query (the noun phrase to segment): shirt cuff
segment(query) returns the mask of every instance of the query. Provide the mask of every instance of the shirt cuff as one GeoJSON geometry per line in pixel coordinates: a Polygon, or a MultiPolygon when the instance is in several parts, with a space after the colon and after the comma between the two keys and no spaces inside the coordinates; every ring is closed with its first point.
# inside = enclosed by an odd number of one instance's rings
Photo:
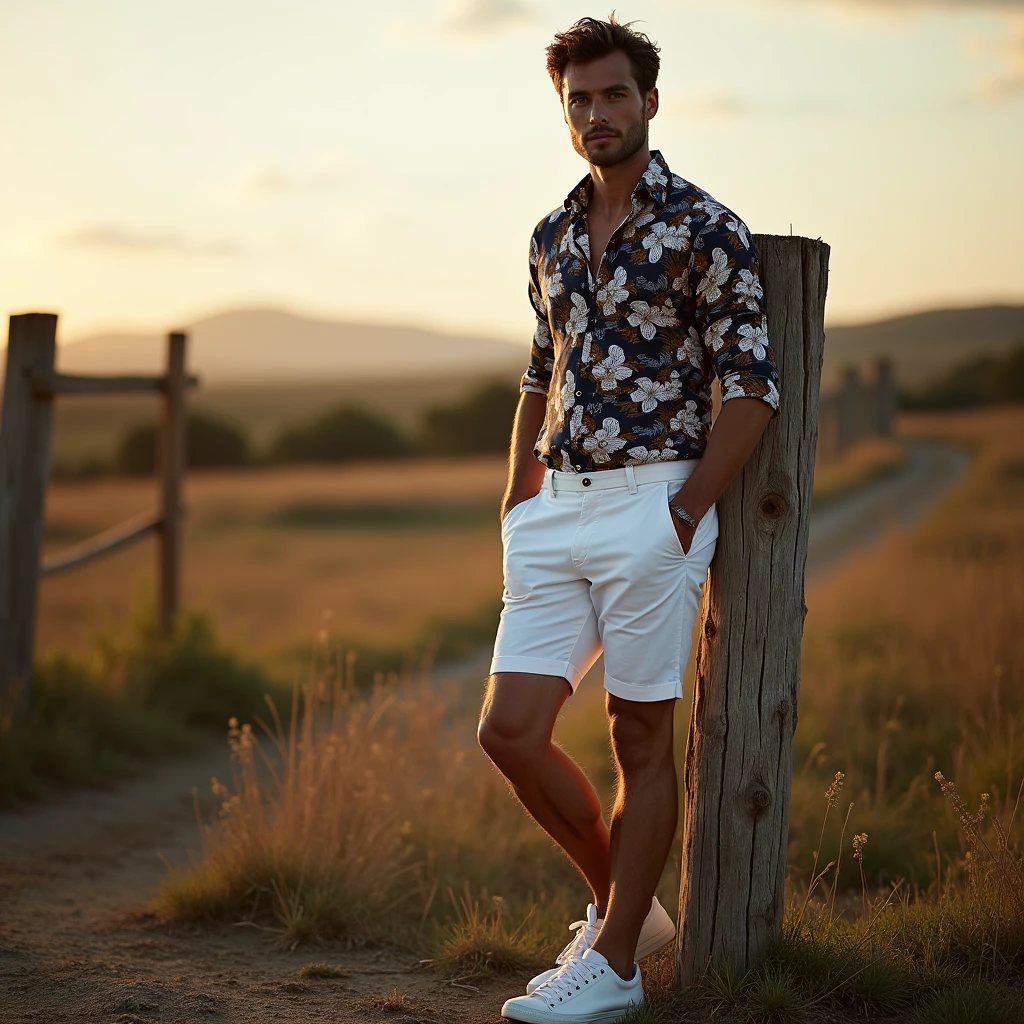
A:
{"type": "Polygon", "coordinates": [[[532,384],[522,384],[520,388],[520,392],[528,392],[540,394],[546,397],[547,393],[547,390],[532,384]]]}
{"type": "Polygon", "coordinates": [[[773,410],[771,419],[778,415],[779,407],[779,392],[773,380],[749,371],[734,371],[725,375],[721,381],[722,391],[722,403],[737,397],[752,397],[765,401],[773,410]]]}

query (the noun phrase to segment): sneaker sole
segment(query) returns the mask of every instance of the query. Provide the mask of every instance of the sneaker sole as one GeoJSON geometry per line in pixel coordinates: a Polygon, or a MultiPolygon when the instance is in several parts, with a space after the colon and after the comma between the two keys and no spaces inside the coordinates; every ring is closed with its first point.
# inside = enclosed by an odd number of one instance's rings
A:
{"type": "Polygon", "coordinates": [[[511,1015],[503,1006],[502,1017],[531,1024],[614,1024],[628,1013],[628,1008],[582,1014],[555,1014],[548,1011],[514,1007],[511,1015]]]}

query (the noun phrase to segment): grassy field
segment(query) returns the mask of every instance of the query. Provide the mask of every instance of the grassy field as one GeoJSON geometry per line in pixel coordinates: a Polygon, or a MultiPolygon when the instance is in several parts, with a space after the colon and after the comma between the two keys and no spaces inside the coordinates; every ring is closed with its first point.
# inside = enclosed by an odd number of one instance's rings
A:
{"type": "MultiPolygon", "coordinates": [[[[503,457],[457,461],[417,461],[397,468],[359,466],[196,472],[187,476],[183,580],[185,606],[208,608],[225,643],[290,679],[301,669],[321,629],[327,629],[335,643],[375,654],[443,641],[459,635],[480,643],[495,621],[500,597],[501,555],[497,511],[506,471],[503,457]]],[[[153,592],[156,560],[154,542],[148,541],[67,574],[42,580],[37,643],[41,652],[87,652],[97,632],[123,633],[134,603],[153,592]]],[[[45,549],[51,553],[153,506],[156,490],[150,480],[112,478],[52,483],[47,494],[45,549]]],[[[901,449],[895,441],[866,441],[820,471],[815,494],[825,500],[901,464],[901,449]]]]}
{"type": "MultiPolygon", "coordinates": [[[[668,956],[646,966],[651,1000],[634,1023],[682,1020],[904,1020],[1006,1024],[1024,1019],[1024,884],[1017,799],[1024,768],[1024,647],[1019,640],[1024,607],[1024,408],[903,420],[906,433],[954,438],[975,446],[978,456],[970,475],[917,530],[896,534],[809,590],[790,840],[790,904],[783,941],[766,964],[747,978],[720,976],[682,999],[667,992],[668,956]]],[[[498,969],[527,970],[560,948],[565,921],[579,915],[586,891],[566,862],[525,818],[473,742],[473,715],[416,677],[361,693],[345,684],[346,671],[325,642],[294,731],[279,734],[277,748],[243,726],[231,731],[238,776],[221,782],[222,812],[207,832],[204,857],[193,869],[168,876],[158,903],[159,913],[174,920],[259,921],[288,946],[324,936],[413,946],[462,979],[498,969]],[[261,751],[286,768],[275,776],[260,769],[261,751]]],[[[558,738],[590,773],[607,804],[612,786],[600,687],[589,679],[559,723],[558,738]]],[[[671,860],[659,885],[663,903],[675,903],[679,862],[671,860]]],[[[680,747],[689,709],[680,701],[680,747]]]]}

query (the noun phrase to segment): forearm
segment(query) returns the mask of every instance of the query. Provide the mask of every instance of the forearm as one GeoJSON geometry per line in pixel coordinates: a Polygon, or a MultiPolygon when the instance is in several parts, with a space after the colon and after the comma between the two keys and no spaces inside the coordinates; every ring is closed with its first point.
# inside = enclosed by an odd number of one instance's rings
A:
{"type": "Polygon", "coordinates": [[[712,429],[702,459],[675,496],[672,503],[682,505],[698,522],[720,496],[748,459],[772,416],[772,407],[759,398],[736,397],[723,404],[712,429]]]}
{"type": "Polygon", "coordinates": [[[541,485],[545,468],[534,455],[534,447],[544,421],[546,406],[546,396],[534,392],[526,391],[521,394],[515,417],[510,448],[508,479],[502,506],[502,514],[512,505],[537,493],[541,485]]]}

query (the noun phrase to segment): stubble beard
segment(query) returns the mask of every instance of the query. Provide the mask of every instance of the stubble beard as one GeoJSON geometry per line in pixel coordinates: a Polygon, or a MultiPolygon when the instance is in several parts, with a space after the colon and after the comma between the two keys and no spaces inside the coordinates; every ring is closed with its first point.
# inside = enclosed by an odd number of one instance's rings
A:
{"type": "Polygon", "coordinates": [[[642,115],[639,120],[625,131],[618,146],[613,149],[597,153],[590,153],[582,135],[570,126],[572,144],[577,153],[594,166],[606,167],[615,165],[630,159],[647,143],[648,133],[647,118],[642,115]]]}

